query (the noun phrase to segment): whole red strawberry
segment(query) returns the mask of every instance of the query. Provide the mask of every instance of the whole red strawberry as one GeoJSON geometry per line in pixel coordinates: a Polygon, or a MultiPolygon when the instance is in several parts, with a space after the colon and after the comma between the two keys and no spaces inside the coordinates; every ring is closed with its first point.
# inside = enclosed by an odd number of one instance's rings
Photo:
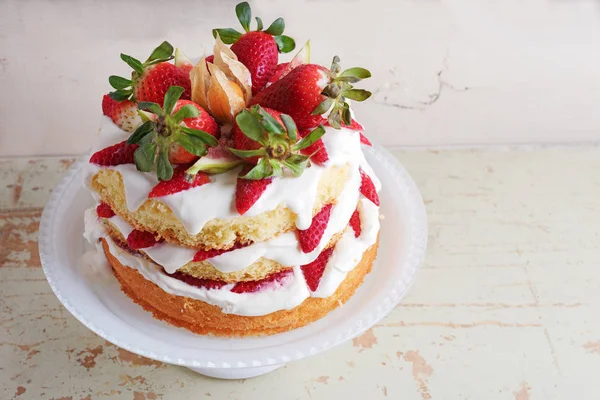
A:
{"type": "MultiPolygon", "coordinates": [[[[199,116],[191,118],[185,118],[182,122],[189,128],[203,131],[211,135],[216,138],[218,138],[220,132],[217,124],[207,111],[197,104],[189,100],[178,100],[173,110],[173,114],[176,114],[184,105],[190,105],[196,108],[199,112],[199,116]]],[[[187,151],[183,146],[176,142],[172,142],[169,147],[169,159],[171,163],[180,164],[192,163],[198,159],[198,156],[187,151]]]]}
{"type": "Polygon", "coordinates": [[[250,72],[252,81],[252,93],[256,94],[264,88],[271,76],[275,72],[278,62],[278,52],[286,53],[295,49],[295,43],[292,38],[282,35],[285,27],[283,18],[276,19],[264,32],[261,18],[257,18],[257,31],[250,31],[251,11],[248,2],[241,2],[236,7],[236,15],[246,33],[242,33],[232,29],[214,29],[213,34],[216,38],[217,32],[225,44],[232,44],[231,49],[236,55],[239,61],[247,67],[250,72]]]}
{"type": "MultiPolygon", "coordinates": [[[[138,170],[149,173],[155,166],[157,177],[162,181],[169,181],[173,175],[173,164],[192,162],[207,153],[207,146],[217,146],[218,127],[210,115],[200,106],[190,101],[178,99],[185,90],[178,86],[171,86],[164,97],[163,106],[152,102],[139,102],[138,107],[154,114],[150,117],[144,113],[145,122],[128,138],[127,143],[140,145],[134,155],[134,161],[138,170]]],[[[190,182],[193,177],[189,177],[190,182]]]]}
{"type": "Polygon", "coordinates": [[[134,132],[137,127],[143,123],[138,113],[138,108],[136,103],[130,100],[117,101],[113,99],[108,95],[104,95],[102,102],[102,110],[104,115],[112,119],[113,122],[122,129],[130,133],[134,132]]]}
{"type": "Polygon", "coordinates": [[[284,167],[297,176],[301,175],[308,164],[308,156],[301,153],[310,146],[324,134],[325,130],[321,125],[303,137],[299,138],[296,125],[290,116],[274,110],[264,109],[258,105],[241,111],[236,117],[234,132],[234,148],[228,148],[231,153],[256,166],[251,169],[241,177],[245,179],[258,180],[272,176],[282,176],[284,167]]]}
{"type": "Polygon", "coordinates": [[[257,104],[278,110],[291,116],[300,129],[307,129],[325,123],[325,117],[321,115],[328,111],[327,120],[332,127],[340,129],[342,123],[351,125],[351,113],[346,99],[362,101],[370,97],[371,93],[365,90],[353,88],[351,84],[371,76],[369,72],[362,68],[356,67],[340,72],[339,58],[335,56],[330,71],[322,66],[314,64],[305,64],[297,66],[286,75],[263,90],[251,99],[250,105],[257,104]]]}
{"type": "Polygon", "coordinates": [[[120,101],[131,98],[136,101],[146,101],[162,104],[166,93],[171,86],[180,86],[184,88],[182,95],[183,99],[191,99],[191,84],[189,73],[168,62],[173,58],[173,47],[169,43],[165,41],[153,51],[149,58],[143,63],[129,55],[121,54],[121,59],[134,69],[131,79],[128,79],[113,75],[109,77],[109,82],[116,90],[108,95],[115,100],[120,101]]]}

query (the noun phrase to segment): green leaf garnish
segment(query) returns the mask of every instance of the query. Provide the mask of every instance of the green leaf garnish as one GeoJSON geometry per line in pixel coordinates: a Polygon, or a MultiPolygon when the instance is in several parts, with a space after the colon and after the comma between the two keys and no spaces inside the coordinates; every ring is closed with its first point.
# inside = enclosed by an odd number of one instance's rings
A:
{"type": "Polygon", "coordinates": [[[266,158],[261,158],[257,165],[244,175],[239,178],[254,180],[258,180],[263,179],[272,175],[273,169],[269,162],[266,158]]]}
{"type": "Polygon", "coordinates": [[[139,102],[138,104],[138,108],[144,110],[148,110],[157,115],[157,116],[161,116],[165,115],[164,111],[163,110],[157,103],[151,102],[139,102]]]}
{"type": "Polygon", "coordinates": [[[350,99],[358,101],[363,101],[369,98],[372,94],[371,92],[366,90],[360,89],[350,89],[342,91],[342,96],[343,96],[350,99]]]}
{"type": "Polygon", "coordinates": [[[324,113],[329,110],[334,102],[334,99],[330,98],[331,97],[326,97],[315,109],[311,114],[312,115],[320,115],[324,113]]]}
{"type": "Polygon", "coordinates": [[[285,126],[287,133],[288,137],[294,142],[296,142],[297,138],[297,127],[294,121],[289,115],[285,114],[281,114],[281,118],[285,126]]]}
{"type": "Polygon", "coordinates": [[[237,18],[246,32],[250,31],[251,14],[251,10],[250,5],[246,1],[241,3],[237,4],[235,9],[237,18]]]}
{"type": "Polygon", "coordinates": [[[218,145],[218,142],[216,138],[208,133],[204,131],[187,127],[182,127],[178,128],[183,132],[189,135],[194,136],[200,139],[205,143],[213,147],[218,145]]]}
{"type": "Polygon", "coordinates": [[[162,181],[167,181],[171,179],[173,175],[173,168],[169,161],[168,156],[168,146],[162,146],[159,151],[156,170],[158,179],[162,181]]]}
{"type": "Polygon", "coordinates": [[[261,18],[257,17],[255,17],[257,24],[257,31],[262,31],[263,29],[263,23],[261,18]]]}
{"type": "Polygon", "coordinates": [[[143,64],[138,60],[128,55],[121,53],[120,58],[124,61],[132,68],[134,69],[134,71],[140,74],[143,74],[144,70],[143,64]]]}
{"type": "Polygon", "coordinates": [[[127,144],[139,144],[142,139],[147,135],[154,131],[155,127],[155,123],[152,121],[148,121],[140,125],[127,140],[127,144]]]}
{"type": "Polygon", "coordinates": [[[130,91],[116,90],[118,91],[111,92],[109,93],[109,97],[116,101],[122,101],[128,99],[131,95],[132,92],[130,91]]]}
{"type": "Polygon", "coordinates": [[[281,36],[275,36],[274,39],[278,47],[279,52],[282,53],[287,53],[294,50],[295,46],[295,40],[290,37],[283,35],[279,35],[281,36]]]}
{"type": "Polygon", "coordinates": [[[356,78],[359,80],[365,79],[371,77],[371,75],[370,71],[360,67],[354,67],[343,71],[340,75],[340,78],[350,78],[348,77],[356,78]]]}
{"type": "Polygon", "coordinates": [[[206,144],[200,138],[190,135],[180,135],[175,141],[185,148],[189,152],[197,156],[204,156],[207,152],[206,144]]]}
{"type": "Polygon", "coordinates": [[[232,44],[238,40],[241,36],[242,34],[236,30],[234,29],[229,28],[225,28],[223,29],[213,29],[213,35],[216,39],[217,33],[224,44],[232,44]]]}
{"type": "Polygon", "coordinates": [[[151,171],[154,165],[155,158],[156,154],[157,145],[154,143],[145,143],[136,149],[134,153],[134,162],[138,170],[143,172],[147,172],[151,171]]]}
{"type": "Polygon", "coordinates": [[[174,49],[172,45],[167,41],[163,41],[157,48],[155,48],[149,57],[146,61],[146,65],[154,64],[160,62],[167,61],[173,58],[173,53],[174,49]]]}
{"type": "Polygon", "coordinates": [[[238,157],[242,158],[259,157],[264,156],[267,154],[265,149],[263,148],[255,150],[240,150],[233,148],[227,148],[231,153],[238,157]]]}
{"type": "Polygon", "coordinates": [[[190,104],[187,104],[183,106],[173,115],[174,120],[178,123],[185,119],[190,118],[194,118],[199,116],[200,112],[197,108],[190,104]]]}
{"type": "Polygon", "coordinates": [[[282,161],[282,164],[292,171],[293,174],[297,177],[301,175],[305,169],[308,164],[309,157],[307,156],[293,155],[288,160],[282,161]]]}
{"type": "Polygon", "coordinates": [[[313,144],[322,137],[325,133],[325,128],[321,125],[320,125],[312,131],[298,142],[292,146],[292,150],[301,150],[308,147],[313,144]]]}
{"type": "Polygon", "coordinates": [[[277,18],[269,27],[265,32],[273,36],[279,36],[283,34],[285,28],[285,24],[283,18],[277,18]]]}
{"type": "Polygon", "coordinates": [[[263,126],[269,133],[282,134],[284,133],[283,127],[281,125],[277,120],[261,107],[255,109],[261,117],[261,122],[263,126]]]}
{"type": "Polygon", "coordinates": [[[113,88],[118,89],[125,89],[131,87],[132,83],[132,81],[128,79],[113,75],[109,77],[109,83],[113,88]]]}
{"type": "Polygon", "coordinates": [[[171,114],[174,107],[177,101],[181,96],[184,91],[184,88],[180,86],[170,86],[165,94],[164,98],[163,109],[166,114],[171,114]]]}
{"type": "Polygon", "coordinates": [[[263,128],[260,122],[249,110],[244,110],[236,116],[236,122],[238,126],[247,137],[264,145],[268,144],[267,143],[267,139],[263,131],[263,128]]]}

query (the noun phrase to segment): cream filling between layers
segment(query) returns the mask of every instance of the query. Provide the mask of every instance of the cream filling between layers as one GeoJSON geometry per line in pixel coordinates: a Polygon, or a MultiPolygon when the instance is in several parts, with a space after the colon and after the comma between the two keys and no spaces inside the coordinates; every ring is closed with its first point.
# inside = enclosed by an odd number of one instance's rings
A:
{"type": "MultiPolygon", "coordinates": [[[[343,128],[339,131],[328,126],[322,139],[330,159],[322,166],[313,164],[299,177],[287,175],[273,180],[259,199],[245,215],[254,216],[264,212],[273,210],[282,205],[288,208],[297,215],[296,225],[299,230],[306,230],[310,225],[319,182],[326,169],[335,166],[349,164],[353,171],[361,168],[370,175],[378,191],[381,185],[362,154],[359,132],[343,128]]],[[[211,176],[211,183],[170,195],[155,198],[168,206],[182,223],[190,235],[197,235],[206,223],[213,219],[229,219],[239,217],[234,205],[235,201],[235,191],[238,169],[211,176]]],[[[88,188],[91,178],[102,168],[119,171],[123,181],[127,206],[131,212],[135,212],[146,200],[150,191],[158,182],[153,173],[141,173],[131,164],[108,167],[100,167],[88,162],[85,181],[88,188]]],[[[95,141],[92,152],[124,140],[130,135],[123,131],[108,118],[103,117],[100,131],[95,141]]]]}
{"type": "Polygon", "coordinates": [[[308,297],[327,297],[333,294],[347,275],[357,264],[366,250],[376,242],[379,229],[379,215],[378,208],[368,200],[362,199],[359,205],[361,216],[361,235],[356,239],[351,228],[342,236],[327,264],[317,290],[311,293],[306,283],[300,266],[296,264],[293,268],[293,274],[283,281],[275,283],[258,292],[250,293],[234,293],[230,291],[234,284],[226,285],[218,289],[199,288],[188,284],[165,274],[160,266],[146,259],[131,254],[120,247],[108,236],[106,231],[92,211],[86,213],[86,231],[84,235],[92,244],[101,238],[105,238],[109,244],[110,252],[124,265],[135,269],[146,279],[154,283],[167,293],[178,296],[183,296],[203,301],[221,308],[224,313],[246,316],[257,316],[269,314],[278,310],[291,309],[299,305],[308,297]]]}

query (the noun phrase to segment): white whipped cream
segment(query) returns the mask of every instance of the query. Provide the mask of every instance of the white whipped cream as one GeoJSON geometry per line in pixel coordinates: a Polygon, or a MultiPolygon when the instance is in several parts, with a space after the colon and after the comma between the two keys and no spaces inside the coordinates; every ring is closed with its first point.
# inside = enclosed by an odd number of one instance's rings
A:
{"type": "Polygon", "coordinates": [[[305,281],[299,264],[293,267],[293,274],[280,282],[274,283],[269,287],[253,293],[235,293],[230,291],[234,285],[230,284],[217,289],[210,289],[195,287],[165,274],[160,266],[144,258],[133,255],[119,247],[109,236],[92,209],[87,211],[85,221],[86,226],[85,237],[96,242],[101,236],[107,240],[111,252],[122,264],[135,269],[146,278],[168,293],[178,296],[183,296],[203,301],[220,307],[224,313],[247,316],[256,316],[265,315],[280,310],[291,309],[299,305],[308,297],[327,297],[334,293],[344,279],[347,273],[355,267],[365,250],[375,243],[379,226],[379,217],[378,208],[369,201],[364,199],[358,204],[361,215],[361,235],[356,239],[352,229],[348,229],[342,237],[327,264],[319,285],[316,291],[311,293],[305,281]]]}

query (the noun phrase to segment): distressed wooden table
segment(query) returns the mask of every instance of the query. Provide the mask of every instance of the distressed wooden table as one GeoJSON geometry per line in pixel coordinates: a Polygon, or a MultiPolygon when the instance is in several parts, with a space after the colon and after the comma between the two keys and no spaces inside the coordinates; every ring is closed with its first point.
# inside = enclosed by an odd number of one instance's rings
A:
{"type": "Polygon", "coordinates": [[[395,151],[422,191],[429,215],[430,240],[426,262],[408,296],[383,322],[356,339],[331,351],[291,364],[268,375],[249,380],[223,381],[202,377],[186,369],[143,358],[116,347],[93,334],[71,316],[52,294],[40,267],[36,239],[41,210],[51,190],[72,162],[70,158],[5,159],[0,161],[0,399],[198,399],[386,399],[517,399],[600,399],[600,185],[600,147],[563,147],[559,148],[420,151],[395,151]]]}

